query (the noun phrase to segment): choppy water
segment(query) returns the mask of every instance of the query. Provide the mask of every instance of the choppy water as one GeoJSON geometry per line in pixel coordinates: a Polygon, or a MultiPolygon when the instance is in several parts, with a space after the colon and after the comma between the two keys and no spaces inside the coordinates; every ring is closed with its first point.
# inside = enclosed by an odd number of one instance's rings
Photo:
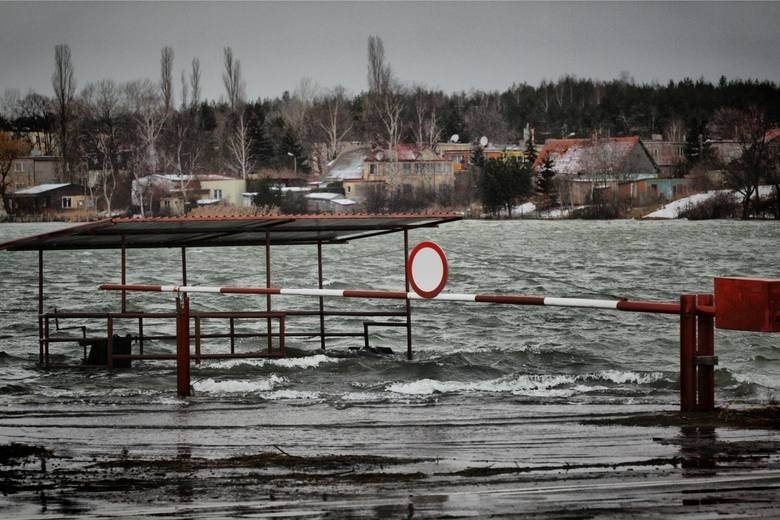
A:
{"type": "MultiPolygon", "coordinates": [[[[434,302],[413,302],[414,361],[405,361],[403,329],[373,327],[371,344],[393,348],[397,356],[339,358],[322,355],[281,360],[212,361],[193,368],[195,400],[223,402],[296,401],[346,407],[361,403],[399,403],[499,400],[509,397],[529,402],[594,403],[609,402],[663,404],[676,402],[678,339],[675,317],[583,310],[434,302]]],[[[450,271],[447,292],[500,292],[554,296],[625,297],[673,301],[682,293],[711,292],[714,275],[780,277],[780,227],[773,223],[715,222],[489,222],[467,221],[411,233],[412,243],[429,238],[438,241],[449,255],[450,271]]],[[[174,378],[171,363],[138,363],[144,368],[110,374],[102,371],[40,371],[36,366],[36,253],[3,253],[0,265],[0,365],[0,404],[127,403],[171,403],[174,378]]],[[[718,331],[715,346],[721,361],[717,374],[719,398],[729,401],[764,401],[775,397],[780,387],[780,342],[776,336],[718,331]]],[[[97,283],[118,280],[117,252],[88,251],[46,253],[46,309],[97,311],[117,306],[118,295],[95,291],[97,283]]],[[[400,237],[393,235],[325,248],[325,288],[403,288],[402,249],[400,237]]],[[[246,249],[197,249],[188,252],[188,283],[208,285],[264,285],[264,251],[246,249]]],[[[316,287],[315,249],[292,247],[272,249],[275,287],[316,287]]],[[[130,283],[179,283],[179,252],[135,250],[128,253],[130,283]]],[[[264,309],[264,297],[193,295],[193,309],[264,309]]],[[[130,308],[172,310],[172,295],[131,294],[130,308]]],[[[397,303],[333,300],[326,300],[326,309],[401,308],[397,303]]],[[[2,239],[53,229],[55,225],[5,225],[0,228],[2,239]]],[[[328,330],[361,332],[363,318],[327,318],[328,330]]],[[[317,300],[301,297],[277,297],[274,308],[315,309],[317,300]]],[[[52,346],[55,361],[76,360],[83,353],[73,346],[52,346]]],[[[317,330],[316,319],[290,318],[287,331],[317,330]]],[[[329,352],[360,345],[360,338],[328,339],[329,352]]],[[[315,351],[319,339],[288,338],[288,347],[315,351]]],[[[172,323],[147,326],[146,333],[172,332],[172,323]]],[[[204,350],[223,351],[227,340],[214,340],[204,350]]],[[[244,322],[242,330],[260,330],[244,322]]],[[[146,350],[171,348],[161,344],[146,350]]],[[[253,347],[245,341],[238,349],[253,347]]]]}
{"type": "MultiPolygon", "coordinates": [[[[315,453],[348,449],[390,453],[403,449],[425,453],[443,453],[457,445],[460,456],[472,460],[502,460],[503,440],[533,435],[533,419],[608,412],[615,409],[675,409],[678,401],[678,320],[674,317],[589,310],[415,301],[412,305],[415,360],[406,361],[403,328],[372,328],[371,344],[393,348],[395,355],[338,357],[319,353],[319,338],[288,338],[287,346],[310,353],[306,356],[279,360],[213,361],[192,367],[193,398],[176,399],[173,363],[138,362],[132,370],[41,370],[37,363],[37,252],[0,252],[0,440],[37,441],[76,454],[128,446],[150,453],[170,453],[184,446],[206,456],[262,448],[276,443],[315,453]]],[[[445,291],[463,293],[513,293],[568,297],[614,297],[674,301],[683,293],[711,292],[714,275],[780,277],[780,225],[763,222],[686,222],[466,221],[410,233],[411,243],[435,239],[449,255],[450,275],[445,291]]],[[[780,395],[780,335],[716,331],[717,403],[764,403],[780,395]]],[[[46,309],[99,311],[118,308],[119,294],[96,291],[98,283],[120,281],[118,252],[87,251],[46,253],[46,309]]],[[[325,288],[403,289],[402,236],[390,235],[324,248],[325,288]]],[[[194,285],[265,285],[264,250],[225,248],[188,250],[188,283],[194,285]]],[[[274,287],[316,287],[316,249],[312,247],[272,248],[274,287]]],[[[129,283],[179,283],[179,251],[128,251],[129,283]]],[[[264,310],[265,297],[192,295],[193,310],[264,310]]],[[[173,310],[172,294],[129,294],[129,309],[173,310]]],[[[326,309],[403,309],[397,302],[326,299],[326,309]]],[[[1,224],[0,241],[54,229],[56,225],[1,224]]],[[[317,299],[279,296],[274,298],[274,309],[316,309],[317,299]]],[[[362,332],[362,318],[327,318],[327,330],[362,332]]],[[[53,361],[78,361],[83,352],[76,346],[52,346],[53,361]]],[[[363,344],[360,338],[328,339],[328,354],[363,344]]],[[[317,330],[318,320],[289,318],[287,331],[317,330]]],[[[145,333],[173,333],[173,323],[148,324],[145,333]]],[[[226,351],[227,339],[208,342],[203,351],[226,351]]],[[[148,344],[146,352],[172,350],[172,345],[148,344]]],[[[252,323],[241,323],[239,330],[252,330],[252,323]]],[[[254,347],[244,340],[237,349],[254,347]]],[[[612,448],[599,448],[606,457],[612,448]]]]}

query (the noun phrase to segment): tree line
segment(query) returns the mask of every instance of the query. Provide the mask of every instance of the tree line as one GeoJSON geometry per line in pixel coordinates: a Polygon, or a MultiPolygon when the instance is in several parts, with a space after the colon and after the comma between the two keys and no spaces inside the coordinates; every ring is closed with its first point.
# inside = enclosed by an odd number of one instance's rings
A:
{"type": "Polygon", "coordinates": [[[262,170],[295,169],[302,173],[325,170],[327,163],[338,156],[345,141],[381,144],[392,155],[399,143],[413,143],[422,148],[457,135],[462,142],[473,142],[486,135],[492,143],[521,143],[526,128],[534,128],[538,143],[549,137],[641,135],[661,134],[670,141],[688,141],[693,165],[704,141],[736,134],[732,127],[714,124],[725,111],[760,112],[765,120],[774,124],[780,119],[779,86],[773,82],[722,78],[716,83],[688,78],[666,83],[637,84],[627,73],[608,81],[577,78],[569,75],[535,85],[519,82],[502,91],[445,92],[400,80],[392,69],[380,37],[370,36],[367,44],[367,90],[354,94],[339,86],[325,89],[306,77],[293,89],[273,98],[248,100],[240,60],[229,46],[224,48],[221,75],[225,93],[217,100],[202,97],[200,60],[194,58],[176,73],[176,54],[170,46],[160,50],[160,71],[150,78],[118,84],[111,77],[79,86],[69,46],[59,44],[54,50],[51,95],[32,91],[23,95],[14,90],[4,91],[0,108],[0,129],[34,138],[34,143],[44,154],[61,156],[60,176],[63,181],[86,182],[87,171],[99,171],[95,188],[105,210],[128,204],[131,180],[159,172],[187,175],[198,171],[227,172],[244,177],[262,170]]]}

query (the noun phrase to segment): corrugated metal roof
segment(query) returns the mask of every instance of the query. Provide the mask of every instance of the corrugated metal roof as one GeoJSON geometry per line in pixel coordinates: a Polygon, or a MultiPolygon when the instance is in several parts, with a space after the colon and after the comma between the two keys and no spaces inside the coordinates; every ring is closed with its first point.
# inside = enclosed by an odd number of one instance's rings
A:
{"type": "Polygon", "coordinates": [[[297,215],[263,216],[173,217],[162,217],[141,219],[129,218],[115,218],[71,227],[0,244],[0,250],[56,250],[101,249],[140,248],[157,248],[247,246],[265,245],[267,239],[274,245],[286,245],[326,243],[341,243],[360,238],[421,227],[434,227],[440,224],[462,219],[462,215],[449,213],[425,214],[297,215]]]}

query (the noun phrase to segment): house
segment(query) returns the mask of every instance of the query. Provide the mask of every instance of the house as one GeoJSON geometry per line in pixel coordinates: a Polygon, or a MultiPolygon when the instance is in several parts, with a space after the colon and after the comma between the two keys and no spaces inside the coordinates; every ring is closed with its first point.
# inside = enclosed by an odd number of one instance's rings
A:
{"type": "Polygon", "coordinates": [[[551,158],[558,178],[561,204],[580,205],[609,200],[620,200],[644,204],[657,195],[652,189],[648,181],[658,178],[658,167],[638,136],[624,137],[580,139],[548,139],[533,166],[538,170],[546,159],[551,158]]]}
{"type": "Polygon", "coordinates": [[[392,151],[377,148],[371,151],[365,158],[362,165],[362,176],[358,179],[344,179],[343,184],[346,195],[351,198],[366,198],[372,186],[388,186],[437,191],[447,187],[452,188],[454,184],[453,163],[435,152],[429,148],[418,149],[415,145],[401,144],[392,151]]]}
{"type": "Polygon", "coordinates": [[[179,175],[153,174],[132,181],[132,202],[134,206],[148,208],[155,214],[180,215],[185,213],[189,205],[225,204],[239,206],[243,204],[243,195],[246,191],[246,180],[217,174],[179,175]]]}
{"type": "Polygon", "coordinates": [[[345,214],[354,213],[357,206],[357,202],[351,199],[346,198],[340,193],[318,192],[314,192],[306,195],[307,202],[310,209],[316,213],[322,213],[345,214]]]}
{"type": "Polygon", "coordinates": [[[11,168],[9,187],[14,191],[28,187],[46,184],[55,184],[59,182],[58,173],[58,167],[61,157],[30,154],[32,155],[17,158],[13,160],[11,168]]]}
{"type": "Polygon", "coordinates": [[[448,142],[446,143],[438,143],[436,146],[436,152],[445,159],[451,162],[453,166],[453,172],[457,174],[457,173],[466,169],[470,163],[472,152],[473,154],[473,145],[470,143],[456,143],[448,142]]]}
{"type": "Polygon", "coordinates": [[[678,176],[686,160],[684,155],[685,141],[674,141],[664,140],[662,136],[658,134],[653,134],[650,139],[642,140],[642,142],[655,163],[659,170],[659,177],[664,178],[670,178],[678,176]]]}
{"type": "Polygon", "coordinates": [[[17,215],[44,215],[54,213],[64,213],[93,207],[92,200],[86,193],[85,188],[79,185],[70,183],[61,183],[59,184],[44,184],[22,188],[8,195],[12,214],[17,215]]]}

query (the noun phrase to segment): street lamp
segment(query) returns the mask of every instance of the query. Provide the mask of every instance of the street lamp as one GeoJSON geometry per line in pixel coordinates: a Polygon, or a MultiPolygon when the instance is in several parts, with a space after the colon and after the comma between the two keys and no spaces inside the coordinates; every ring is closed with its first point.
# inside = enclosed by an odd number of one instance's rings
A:
{"type": "Polygon", "coordinates": [[[297,156],[294,154],[290,152],[287,152],[287,155],[294,158],[294,174],[297,178],[297,156]]]}

